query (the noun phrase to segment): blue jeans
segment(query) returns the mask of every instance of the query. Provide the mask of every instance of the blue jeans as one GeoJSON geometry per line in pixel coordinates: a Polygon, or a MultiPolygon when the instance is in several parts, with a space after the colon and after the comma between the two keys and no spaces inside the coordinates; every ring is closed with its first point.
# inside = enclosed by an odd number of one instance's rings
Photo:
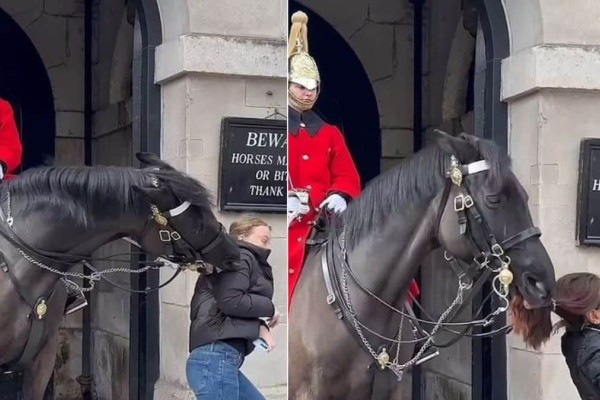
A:
{"type": "Polygon", "coordinates": [[[266,400],[254,385],[249,381],[239,369],[244,357],[233,347],[225,343],[218,341],[217,342],[195,348],[188,357],[186,368],[187,380],[197,399],[224,400],[266,400]]]}

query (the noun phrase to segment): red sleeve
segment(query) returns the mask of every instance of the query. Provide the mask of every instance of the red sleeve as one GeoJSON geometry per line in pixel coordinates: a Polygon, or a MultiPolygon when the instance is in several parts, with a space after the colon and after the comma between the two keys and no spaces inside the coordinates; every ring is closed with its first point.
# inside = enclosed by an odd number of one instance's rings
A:
{"type": "Polygon", "coordinates": [[[333,139],[331,163],[330,167],[331,183],[328,193],[335,192],[341,192],[348,195],[352,198],[356,198],[360,193],[361,189],[360,177],[350,153],[346,145],[345,140],[338,128],[332,126],[333,130],[333,139]]]}
{"type": "Polygon", "coordinates": [[[14,117],[13,109],[9,103],[0,99],[0,160],[6,165],[7,169],[6,173],[12,173],[18,168],[21,163],[22,151],[22,146],[14,117]]]}

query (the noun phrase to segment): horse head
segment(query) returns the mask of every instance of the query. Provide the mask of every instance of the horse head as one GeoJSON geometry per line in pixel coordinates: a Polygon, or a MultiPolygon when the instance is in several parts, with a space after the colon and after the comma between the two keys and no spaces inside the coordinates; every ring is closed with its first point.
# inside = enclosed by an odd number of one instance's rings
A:
{"type": "Polygon", "coordinates": [[[137,153],[137,159],[151,167],[147,170],[152,174],[153,185],[147,187],[133,186],[133,190],[148,201],[152,216],[137,239],[145,250],[155,255],[165,255],[165,245],[172,246],[174,261],[186,263],[206,262],[225,270],[230,269],[238,262],[240,254],[238,247],[233,238],[229,236],[216,218],[211,208],[211,199],[207,190],[192,178],[176,170],[167,163],[150,153],[137,153]]]}
{"type": "Polygon", "coordinates": [[[456,137],[437,131],[436,142],[451,160],[445,172],[451,180],[442,198],[441,213],[438,219],[437,239],[447,252],[466,262],[476,261],[480,264],[498,272],[500,281],[510,288],[511,304],[515,332],[522,335],[527,343],[536,348],[549,338],[551,331],[551,314],[552,295],[555,288],[555,274],[552,262],[540,239],[541,232],[534,225],[527,202],[527,193],[511,170],[509,157],[495,143],[462,133],[456,137]]]}

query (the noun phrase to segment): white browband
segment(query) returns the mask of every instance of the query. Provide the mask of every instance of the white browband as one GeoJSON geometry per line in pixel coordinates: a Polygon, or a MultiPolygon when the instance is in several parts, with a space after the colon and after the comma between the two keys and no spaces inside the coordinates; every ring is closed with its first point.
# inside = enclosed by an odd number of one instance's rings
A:
{"type": "Polygon", "coordinates": [[[489,162],[486,160],[480,160],[469,164],[465,166],[467,170],[467,174],[473,174],[484,171],[489,170],[490,168],[489,162]]]}
{"type": "Polygon", "coordinates": [[[179,206],[173,209],[168,212],[170,216],[174,217],[179,215],[185,212],[191,205],[192,204],[188,201],[185,201],[179,206]]]}

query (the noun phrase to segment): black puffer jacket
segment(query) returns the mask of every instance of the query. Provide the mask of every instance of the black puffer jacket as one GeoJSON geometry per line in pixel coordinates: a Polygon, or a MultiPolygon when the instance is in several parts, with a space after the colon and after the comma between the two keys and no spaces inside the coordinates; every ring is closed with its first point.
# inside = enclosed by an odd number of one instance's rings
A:
{"type": "Polygon", "coordinates": [[[197,347],[219,340],[229,343],[240,351],[244,355],[249,354],[254,348],[253,341],[258,338],[261,322],[260,317],[273,317],[275,309],[272,301],[273,293],[273,276],[272,269],[267,260],[271,250],[264,249],[243,241],[239,241],[241,260],[237,269],[232,271],[223,271],[219,273],[206,276],[200,276],[196,284],[191,306],[190,351],[197,347]]]}
{"type": "Polygon", "coordinates": [[[577,388],[582,400],[600,400],[600,327],[596,326],[586,326],[582,330],[572,331],[567,330],[562,339],[561,348],[569,368],[572,380],[577,388]]]}

